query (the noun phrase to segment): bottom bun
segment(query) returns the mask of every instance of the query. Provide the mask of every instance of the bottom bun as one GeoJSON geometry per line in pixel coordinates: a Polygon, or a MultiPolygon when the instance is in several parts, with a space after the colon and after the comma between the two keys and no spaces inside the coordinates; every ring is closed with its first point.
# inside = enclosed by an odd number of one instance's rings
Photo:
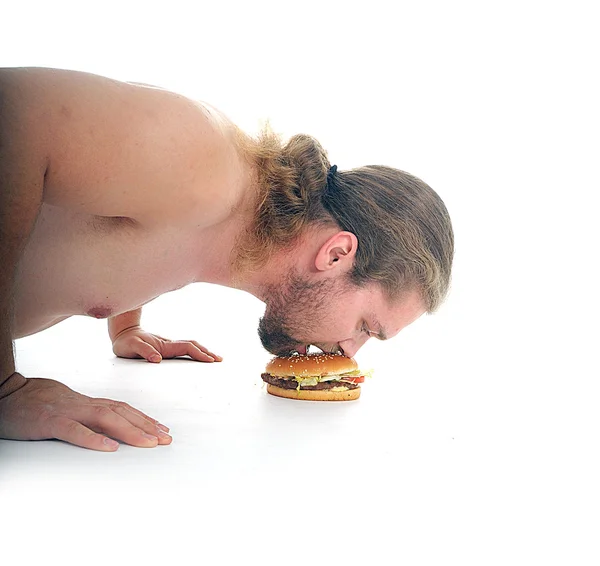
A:
{"type": "Polygon", "coordinates": [[[323,389],[322,390],[292,389],[284,389],[271,384],[267,384],[267,392],[272,395],[292,399],[301,400],[324,401],[347,401],[359,399],[361,392],[361,388],[350,389],[343,391],[335,391],[323,389]]]}

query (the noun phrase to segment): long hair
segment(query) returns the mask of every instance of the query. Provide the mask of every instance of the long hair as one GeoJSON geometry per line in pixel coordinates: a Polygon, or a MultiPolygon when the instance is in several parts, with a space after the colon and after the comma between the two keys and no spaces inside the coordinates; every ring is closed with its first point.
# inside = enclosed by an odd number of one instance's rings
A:
{"type": "Polygon", "coordinates": [[[268,127],[256,138],[240,135],[242,153],[256,170],[256,200],[254,221],[238,244],[236,266],[258,269],[274,251],[291,247],[305,230],[311,226],[332,224],[355,234],[358,240],[358,248],[350,278],[353,283],[360,286],[373,282],[379,284],[392,302],[409,289],[419,288],[428,312],[434,312],[443,301],[449,288],[454,248],[453,231],[448,211],[437,193],[417,177],[390,167],[374,165],[330,173],[331,166],[326,152],[315,138],[303,134],[295,135],[285,144],[268,127]]]}

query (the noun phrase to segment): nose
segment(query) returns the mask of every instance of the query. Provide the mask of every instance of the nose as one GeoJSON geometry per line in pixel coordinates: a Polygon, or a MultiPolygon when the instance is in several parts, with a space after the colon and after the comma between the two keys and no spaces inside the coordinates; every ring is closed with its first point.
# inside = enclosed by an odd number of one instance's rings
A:
{"type": "Polygon", "coordinates": [[[343,352],[347,357],[354,357],[359,350],[366,342],[370,338],[366,334],[357,339],[348,339],[337,343],[343,352]]]}

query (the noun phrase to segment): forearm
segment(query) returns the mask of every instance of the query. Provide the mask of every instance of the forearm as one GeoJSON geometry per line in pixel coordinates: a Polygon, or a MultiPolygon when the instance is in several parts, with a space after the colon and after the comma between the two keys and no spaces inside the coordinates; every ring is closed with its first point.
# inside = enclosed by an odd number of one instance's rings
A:
{"type": "MultiPolygon", "coordinates": [[[[24,378],[15,373],[16,368],[13,350],[14,284],[18,262],[26,241],[31,231],[39,206],[25,207],[15,207],[13,202],[6,198],[8,191],[0,178],[0,325],[0,399],[12,393],[24,384],[24,378]],[[16,213],[15,208],[19,208],[18,213],[11,218],[11,212],[16,213]]],[[[0,167],[4,164],[0,158],[0,167]]]]}
{"type": "MultiPolygon", "coordinates": [[[[13,349],[11,325],[12,317],[12,311],[10,298],[12,289],[11,282],[6,273],[3,273],[0,282],[2,289],[0,289],[0,395],[0,400],[6,397],[22,387],[26,381],[24,377],[19,374],[15,373],[15,363],[13,349]]],[[[0,252],[1,257],[6,254],[0,252]]],[[[2,207],[2,202],[0,199],[0,207],[2,207]]],[[[0,246],[4,242],[0,240],[0,246]]]]}
{"type": "Polygon", "coordinates": [[[15,111],[15,100],[18,94],[4,79],[4,75],[0,75],[0,387],[6,392],[6,383],[11,378],[14,382],[15,363],[12,344],[14,287],[18,264],[42,204],[44,179],[47,166],[47,157],[40,152],[35,140],[29,138],[26,125],[27,118],[15,111]]]}
{"type": "Polygon", "coordinates": [[[141,319],[142,307],[110,318],[108,320],[108,331],[111,342],[114,342],[118,335],[128,329],[140,326],[141,319]]]}
{"type": "MultiPolygon", "coordinates": [[[[0,290],[0,399],[8,396],[25,384],[25,379],[20,375],[15,372],[15,363],[13,349],[11,323],[12,319],[11,296],[12,287],[10,279],[3,268],[0,283],[2,287],[0,290]]],[[[4,242],[0,238],[0,247],[4,242]]],[[[0,256],[5,256],[5,253],[0,252],[0,256]]],[[[0,201],[0,207],[4,204],[0,201]]]]}
{"type": "MultiPolygon", "coordinates": [[[[12,339],[12,319],[13,317],[11,301],[12,291],[12,277],[5,272],[5,269],[1,269],[0,274],[2,287],[0,290],[0,389],[2,385],[15,370],[15,366],[12,339]]],[[[4,243],[0,238],[0,246],[3,247],[4,243]]],[[[0,208],[3,203],[0,200],[0,208]]],[[[5,255],[1,251],[0,254],[5,255]]]]}

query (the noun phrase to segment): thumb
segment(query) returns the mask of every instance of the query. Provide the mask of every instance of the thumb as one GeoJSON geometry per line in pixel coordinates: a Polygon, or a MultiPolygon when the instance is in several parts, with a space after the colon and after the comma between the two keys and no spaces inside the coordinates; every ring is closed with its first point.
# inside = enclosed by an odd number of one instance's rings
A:
{"type": "Polygon", "coordinates": [[[150,362],[159,363],[162,359],[161,354],[153,346],[146,342],[140,339],[135,348],[138,355],[150,362]]]}

